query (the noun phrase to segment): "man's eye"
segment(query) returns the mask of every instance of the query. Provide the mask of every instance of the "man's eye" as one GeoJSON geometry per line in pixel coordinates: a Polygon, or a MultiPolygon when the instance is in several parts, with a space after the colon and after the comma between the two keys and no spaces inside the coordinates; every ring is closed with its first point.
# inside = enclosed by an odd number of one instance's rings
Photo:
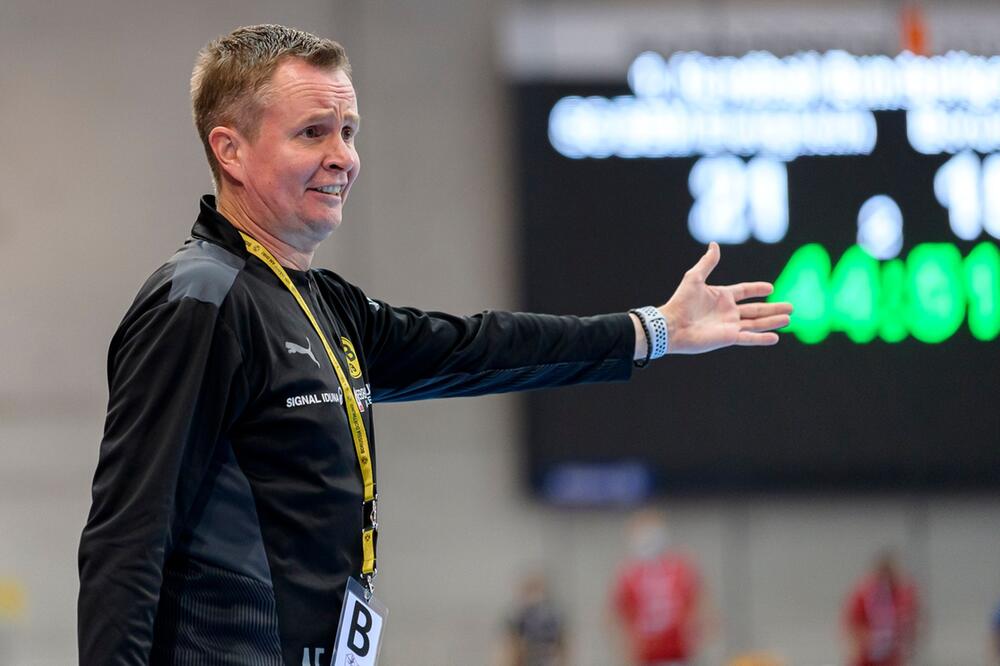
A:
{"type": "Polygon", "coordinates": [[[311,126],[304,129],[302,133],[306,138],[317,138],[320,134],[319,128],[315,126],[311,126]]]}
{"type": "Polygon", "coordinates": [[[343,130],[343,136],[345,139],[349,139],[353,138],[356,132],[353,128],[349,127],[345,127],[343,130]]]}

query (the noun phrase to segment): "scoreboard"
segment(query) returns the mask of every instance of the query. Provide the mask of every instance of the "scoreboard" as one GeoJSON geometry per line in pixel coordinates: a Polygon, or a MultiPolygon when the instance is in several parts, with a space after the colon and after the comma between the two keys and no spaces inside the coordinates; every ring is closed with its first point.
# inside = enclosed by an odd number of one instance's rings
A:
{"type": "Polygon", "coordinates": [[[916,490],[1000,488],[1000,59],[955,52],[932,57],[803,52],[782,56],[759,51],[736,56],[649,52],[638,55],[619,81],[541,81],[514,83],[517,191],[524,251],[523,306],[534,311],[586,314],[664,302],[710,240],[722,244],[722,259],[710,283],[763,279],[775,282],[774,299],[792,301],[796,311],[778,346],[765,349],[729,349],[698,357],[667,357],[636,373],[627,385],[593,385],[528,396],[529,433],[525,457],[533,489],[548,500],[565,503],[631,502],[658,493],[887,489],[916,490]]]}

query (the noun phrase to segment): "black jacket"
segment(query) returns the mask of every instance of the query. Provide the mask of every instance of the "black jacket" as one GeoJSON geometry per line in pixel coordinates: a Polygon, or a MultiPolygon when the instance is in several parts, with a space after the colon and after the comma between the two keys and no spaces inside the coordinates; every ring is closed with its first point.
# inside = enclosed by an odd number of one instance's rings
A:
{"type": "MultiPolygon", "coordinates": [[[[338,383],[317,335],[289,292],[264,263],[248,253],[238,232],[215,210],[213,197],[205,197],[190,240],[145,283],[112,339],[108,360],[109,407],[93,488],[93,504],[80,546],[79,648],[81,665],[98,666],[125,664],[301,664],[304,649],[322,648],[330,655],[347,576],[359,574],[361,565],[362,493],[361,477],[338,383]]],[[[361,377],[349,377],[372,441],[372,402],[475,395],[629,377],[635,337],[629,316],[621,314],[584,318],[491,312],[465,317],[394,307],[369,297],[331,271],[289,271],[346,370],[349,366],[337,341],[348,337],[356,351],[361,377]]]]}

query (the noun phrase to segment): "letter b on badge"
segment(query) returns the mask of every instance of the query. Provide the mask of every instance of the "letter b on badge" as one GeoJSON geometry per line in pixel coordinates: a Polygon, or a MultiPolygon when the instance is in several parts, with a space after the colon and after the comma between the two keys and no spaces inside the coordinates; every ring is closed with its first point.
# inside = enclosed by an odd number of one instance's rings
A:
{"type": "Polygon", "coordinates": [[[331,666],[376,666],[379,650],[383,625],[387,610],[374,596],[366,601],[364,589],[354,579],[350,579],[347,587],[337,632],[335,657],[331,666]]]}
{"type": "Polygon", "coordinates": [[[354,607],[351,624],[347,639],[347,647],[361,657],[367,656],[370,650],[371,642],[368,634],[372,627],[373,623],[371,614],[359,600],[355,599],[354,607]]]}

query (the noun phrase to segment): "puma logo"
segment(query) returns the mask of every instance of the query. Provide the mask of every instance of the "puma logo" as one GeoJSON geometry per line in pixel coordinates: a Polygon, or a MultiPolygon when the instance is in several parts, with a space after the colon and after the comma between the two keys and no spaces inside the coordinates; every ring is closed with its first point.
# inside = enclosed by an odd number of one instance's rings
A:
{"type": "Polygon", "coordinates": [[[303,354],[308,356],[317,366],[319,369],[320,365],[318,361],[311,350],[311,340],[306,336],[308,347],[304,347],[295,343],[287,341],[285,342],[285,346],[289,354],[303,354]]]}

